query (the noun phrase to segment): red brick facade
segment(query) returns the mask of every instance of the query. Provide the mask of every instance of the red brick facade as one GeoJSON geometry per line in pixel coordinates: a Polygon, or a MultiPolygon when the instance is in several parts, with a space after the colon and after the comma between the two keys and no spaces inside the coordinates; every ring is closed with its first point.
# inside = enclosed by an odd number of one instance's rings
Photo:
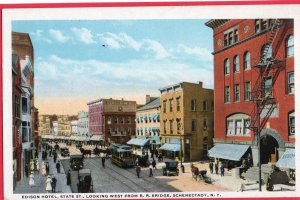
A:
{"type": "MultiPolygon", "coordinates": [[[[215,103],[215,126],[214,141],[217,143],[243,143],[251,144],[254,139],[254,134],[252,130],[249,135],[228,135],[228,124],[227,119],[234,114],[243,114],[248,115],[251,119],[251,112],[254,106],[253,101],[246,99],[246,82],[249,82],[253,91],[259,72],[254,66],[258,64],[262,50],[267,41],[270,34],[271,20],[265,20],[244,19],[242,20],[211,20],[205,24],[213,29],[214,39],[214,67],[215,103]],[[250,59],[251,67],[246,70],[246,58],[245,53],[250,52],[250,59]],[[234,70],[234,61],[235,56],[239,56],[239,70],[234,70]],[[226,86],[229,86],[230,100],[225,103],[226,95],[226,86]],[[229,72],[227,75],[225,69],[226,59],[229,59],[229,72]],[[235,94],[239,94],[238,101],[235,101],[235,94]],[[254,26],[257,21],[257,27],[254,26]]],[[[283,19],[279,29],[272,45],[272,57],[283,62],[283,67],[273,87],[273,91],[278,110],[277,111],[277,116],[269,118],[264,128],[274,129],[284,142],[285,147],[289,146],[293,148],[295,140],[294,134],[289,133],[290,128],[289,123],[289,114],[293,113],[295,108],[295,95],[288,92],[289,73],[294,71],[294,55],[287,55],[287,44],[289,37],[294,35],[293,20],[283,19]]]]}

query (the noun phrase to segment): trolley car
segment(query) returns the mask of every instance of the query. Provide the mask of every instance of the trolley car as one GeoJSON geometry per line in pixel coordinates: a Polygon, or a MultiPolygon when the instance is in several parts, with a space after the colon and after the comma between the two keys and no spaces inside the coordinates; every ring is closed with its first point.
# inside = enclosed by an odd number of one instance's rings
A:
{"type": "Polygon", "coordinates": [[[120,167],[126,168],[133,167],[134,165],[134,156],[133,156],[131,147],[126,145],[115,145],[113,149],[112,147],[112,155],[111,162],[120,167]]]}

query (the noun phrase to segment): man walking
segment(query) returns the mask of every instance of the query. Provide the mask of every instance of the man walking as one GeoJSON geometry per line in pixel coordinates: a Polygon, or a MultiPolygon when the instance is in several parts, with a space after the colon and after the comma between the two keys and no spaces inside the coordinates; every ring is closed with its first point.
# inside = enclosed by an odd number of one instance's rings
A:
{"type": "Polygon", "coordinates": [[[48,161],[46,163],[46,172],[48,176],[49,174],[49,169],[50,167],[48,161]]]}
{"type": "Polygon", "coordinates": [[[210,162],[209,165],[210,173],[213,174],[213,162],[210,162]]]}
{"type": "Polygon", "coordinates": [[[67,185],[71,185],[71,171],[69,168],[67,175],[67,185]]]}
{"type": "Polygon", "coordinates": [[[60,162],[58,160],[56,164],[57,173],[60,173],[60,162]]]}
{"type": "Polygon", "coordinates": [[[157,169],[156,166],[156,162],[154,158],[153,159],[152,163],[153,169],[155,169],[153,168],[157,169]]]}
{"type": "Polygon", "coordinates": [[[141,168],[137,163],[136,170],[137,176],[139,179],[140,176],[141,168]]]}
{"type": "Polygon", "coordinates": [[[56,185],[57,180],[54,175],[52,178],[51,186],[52,188],[52,193],[55,193],[56,185]]]}
{"type": "Polygon", "coordinates": [[[223,163],[221,163],[220,170],[221,176],[224,176],[224,173],[225,171],[223,163]]]}
{"type": "Polygon", "coordinates": [[[103,154],[102,159],[102,165],[104,169],[105,167],[105,158],[103,154]]]}
{"type": "Polygon", "coordinates": [[[215,165],[215,171],[218,176],[218,168],[219,170],[218,166],[218,162],[216,162],[215,165]]]}
{"type": "Polygon", "coordinates": [[[56,163],[57,158],[57,154],[54,150],[53,155],[54,163],[56,163]]]}

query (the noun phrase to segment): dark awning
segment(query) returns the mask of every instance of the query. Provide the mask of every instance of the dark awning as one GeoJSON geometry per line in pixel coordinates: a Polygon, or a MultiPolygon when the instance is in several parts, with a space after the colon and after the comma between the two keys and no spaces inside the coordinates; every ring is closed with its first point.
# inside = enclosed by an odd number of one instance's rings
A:
{"type": "Polygon", "coordinates": [[[286,168],[295,169],[295,149],[287,148],[284,153],[278,161],[277,160],[276,166],[282,168],[286,168]]]}
{"type": "Polygon", "coordinates": [[[250,146],[250,145],[229,144],[216,144],[215,146],[208,151],[208,156],[211,157],[219,158],[224,159],[236,161],[239,161],[241,158],[246,152],[250,146]]]}

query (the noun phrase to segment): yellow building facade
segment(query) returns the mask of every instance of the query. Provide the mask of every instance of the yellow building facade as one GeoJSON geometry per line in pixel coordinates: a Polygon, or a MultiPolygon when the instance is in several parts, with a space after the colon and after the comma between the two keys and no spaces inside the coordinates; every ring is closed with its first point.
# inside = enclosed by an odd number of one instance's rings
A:
{"type": "Polygon", "coordinates": [[[208,149],[212,147],[213,129],[214,126],[213,121],[213,104],[214,94],[212,89],[207,89],[202,87],[202,82],[196,83],[183,82],[159,89],[161,94],[160,101],[161,110],[160,111],[160,131],[162,144],[167,144],[160,147],[164,152],[165,156],[178,159],[182,156],[182,160],[186,162],[191,161],[196,161],[201,160],[206,157],[208,149]]]}
{"type": "Polygon", "coordinates": [[[57,117],[58,127],[58,135],[63,136],[71,136],[71,121],[68,115],[60,115],[57,117]]]}
{"type": "Polygon", "coordinates": [[[39,132],[39,136],[46,135],[51,135],[52,133],[52,124],[51,119],[49,115],[39,115],[39,129],[38,127],[39,132]]]}

